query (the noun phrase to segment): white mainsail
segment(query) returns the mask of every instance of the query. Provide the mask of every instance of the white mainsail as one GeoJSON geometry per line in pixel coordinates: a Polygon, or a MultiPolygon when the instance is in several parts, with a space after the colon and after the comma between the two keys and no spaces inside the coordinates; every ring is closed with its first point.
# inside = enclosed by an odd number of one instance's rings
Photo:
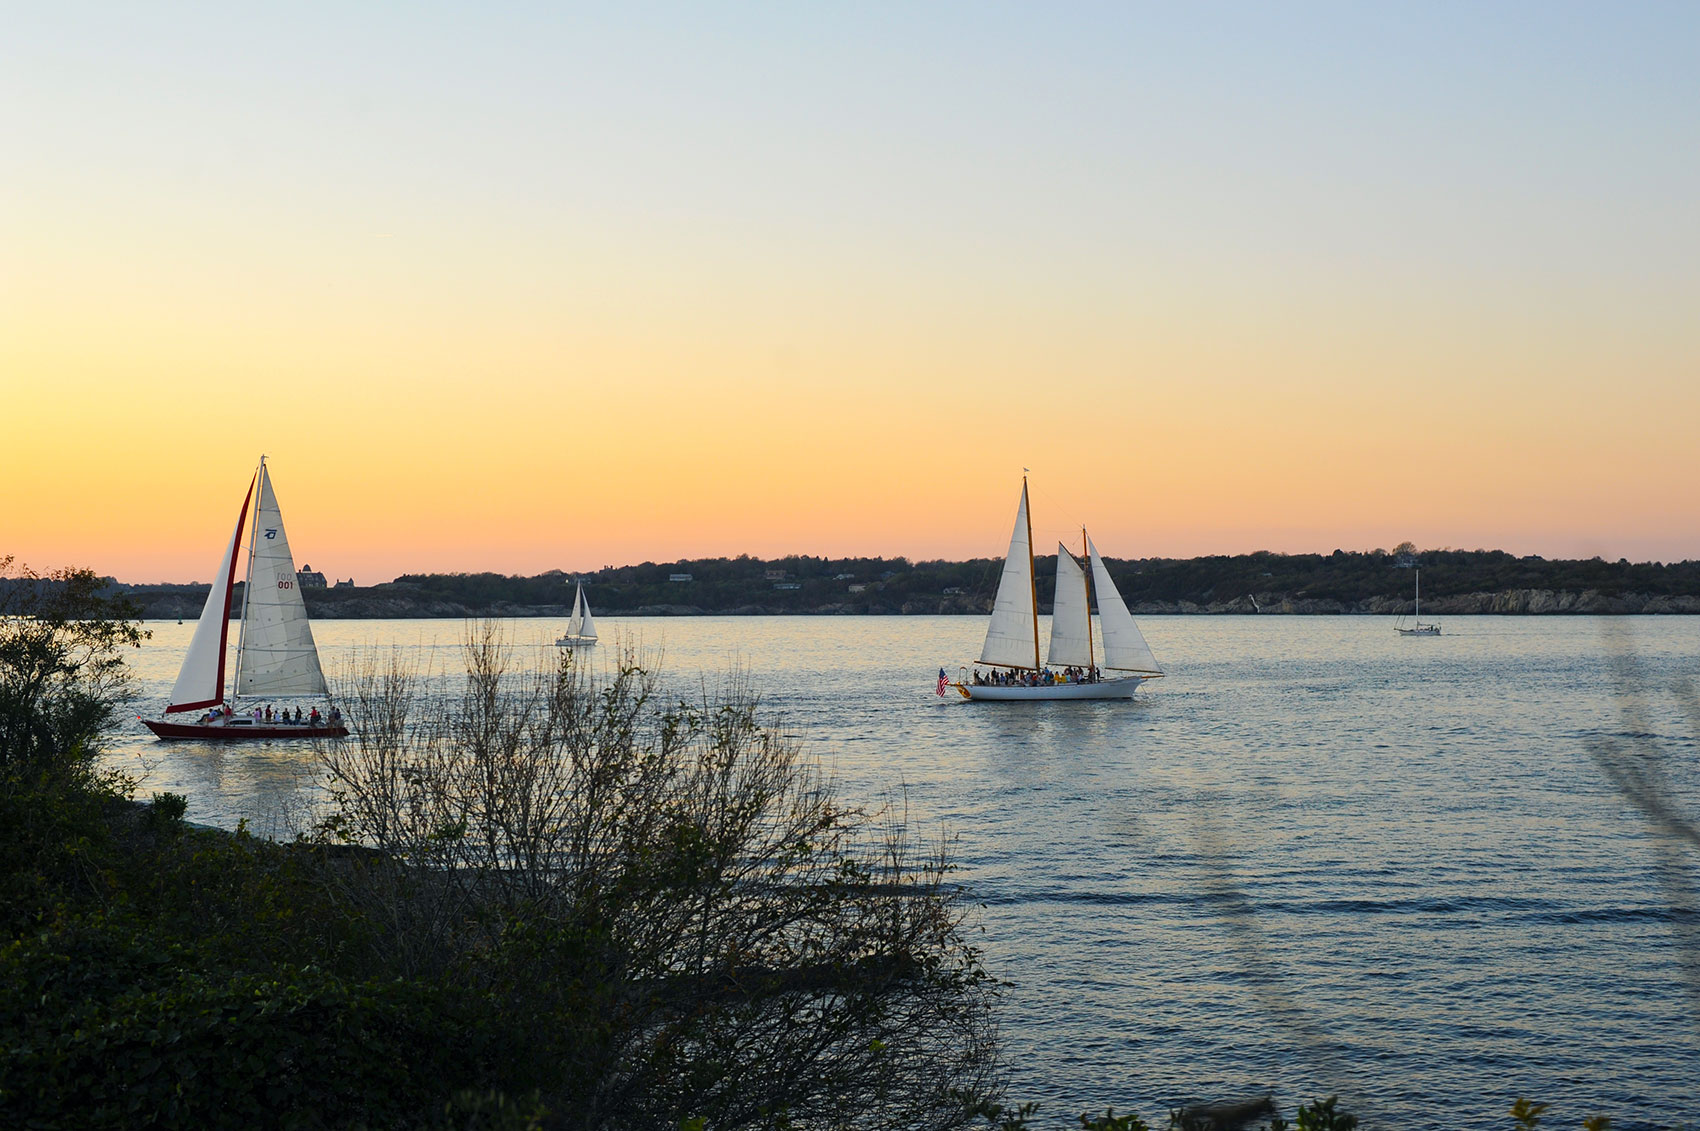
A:
{"type": "Polygon", "coordinates": [[[217,706],[223,699],[229,608],[234,582],[235,556],[253,494],[252,481],[230,540],[214,576],[209,594],[171,694],[166,714],[217,706]]]}
{"type": "Polygon", "coordinates": [[[566,627],[566,635],[570,637],[580,635],[584,619],[584,610],[582,584],[577,587],[573,608],[566,627]]]}
{"type": "Polygon", "coordinates": [[[1087,542],[1103,638],[1104,657],[1103,666],[1107,668],[1153,674],[1163,674],[1136,623],[1116,588],[1094,544],[1088,538],[1087,542]]]}
{"type": "Polygon", "coordinates": [[[263,458],[258,474],[259,494],[249,552],[249,578],[241,625],[236,693],[243,696],[324,696],[328,693],[276,498],[263,458]]]}
{"type": "Polygon", "coordinates": [[[1090,611],[1087,596],[1085,572],[1067,549],[1059,542],[1057,556],[1057,573],[1050,642],[1047,662],[1052,666],[1072,666],[1087,667],[1092,664],[1090,611]]]}
{"type": "Polygon", "coordinates": [[[1025,481],[1006,560],[994,601],[991,617],[980,657],[981,663],[1022,668],[1036,668],[1039,662],[1034,598],[1027,487],[1025,481]]]}

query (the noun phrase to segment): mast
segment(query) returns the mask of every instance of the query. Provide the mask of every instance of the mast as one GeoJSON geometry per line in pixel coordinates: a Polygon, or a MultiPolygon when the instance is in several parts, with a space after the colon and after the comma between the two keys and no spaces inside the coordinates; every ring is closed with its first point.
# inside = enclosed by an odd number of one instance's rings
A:
{"type": "MultiPolygon", "coordinates": [[[[242,657],[249,626],[249,607],[253,589],[253,568],[259,530],[257,513],[251,531],[247,558],[241,622],[239,633],[236,671],[237,678],[232,685],[231,699],[233,706],[238,695],[242,665],[242,657]]],[[[255,479],[255,509],[259,507],[258,498],[264,491],[263,481],[266,474],[264,453],[262,455],[255,479]]]]}
{"type": "Polygon", "coordinates": [[[1006,553],[979,662],[1019,670],[1033,670],[1036,659],[1036,588],[1028,506],[1028,486],[1024,480],[1013,522],[1009,530],[1006,553]]]}
{"type": "Polygon", "coordinates": [[[1031,610],[1034,662],[1033,668],[1036,673],[1041,670],[1036,588],[1036,568],[1034,562],[1030,504],[1026,475],[1024,468],[1023,487],[1023,511],[1026,517],[1031,605],[1031,610]]]}
{"type": "Polygon", "coordinates": [[[1415,568],[1415,607],[1414,616],[1416,621],[1420,626],[1420,565],[1415,568]]]}
{"type": "Polygon", "coordinates": [[[215,706],[223,702],[230,607],[238,551],[255,485],[252,481],[239,511],[238,518],[217,569],[206,601],[165,710],[166,714],[215,706]]]}
{"type": "Polygon", "coordinates": [[[1088,568],[1082,570],[1083,589],[1085,589],[1087,614],[1086,635],[1089,662],[1088,667],[1088,674],[1095,665],[1092,648],[1092,634],[1090,614],[1091,606],[1090,562],[1086,530],[1083,524],[1082,530],[1083,546],[1083,557],[1088,563],[1088,568]]]}

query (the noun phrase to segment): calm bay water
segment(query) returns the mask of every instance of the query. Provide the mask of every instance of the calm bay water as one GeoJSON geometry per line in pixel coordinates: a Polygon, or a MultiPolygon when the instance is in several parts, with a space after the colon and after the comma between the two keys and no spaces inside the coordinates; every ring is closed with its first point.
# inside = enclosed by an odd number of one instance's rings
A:
{"type": "MultiPolygon", "coordinates": [[[[1694,930],[1695,858],[1654,833],[1588,754],[1601,739],[1660,754],[1666,800],[1700,822],[1700,748],[1673,681],[1700,677],[1700,618],[1449,618],[1439,639],[1398,638],[1387,621],[1350,617],[1145,617],[1145,634],[1170,673],[1131,703],[972,704],[932,694],[941,661],[951,673],[977,650],[985,623],[975,617],[598,619],[604,641],[622,633],[662,652],[670,679],[715,682],[740,665],[787,730],[836,772],[846,798],[873,803],[900,795],[919,834],[953,834],[962,877],[983,904],[983,942],[990,971],[1011,983],[1002,1016],[1016,1099],[1036,1099],[1056,1125],[1109,1104],[1160,1119],[1171,1105],[1274,1087],[1284,1104],[1336,1092],[1372,1126],[1502,1127],[1516,1095],[1547,1100],[1564,1127],[1598,1111],[1627,1127],[1700,1121],[1700,981],[1683,980],[1700,960],[1678,942],[1694,930]]],[[[318,800],[311,752],[292,745],[158,744],[136,723],[113,755],[151,789],[186,793],[192,820],[287,836],[318,800]]],[[[330,621],[313,626],[330,672],[360,649],[397,647],[438,670],[457,670],[459,621],[330,621]]],[[[194,625],[157,622],[137,664],[148,704],[163,703],[194,625]]],[[[505,625],[516,645],[548,644],[564,622],[522,619],[505,625]]]]}

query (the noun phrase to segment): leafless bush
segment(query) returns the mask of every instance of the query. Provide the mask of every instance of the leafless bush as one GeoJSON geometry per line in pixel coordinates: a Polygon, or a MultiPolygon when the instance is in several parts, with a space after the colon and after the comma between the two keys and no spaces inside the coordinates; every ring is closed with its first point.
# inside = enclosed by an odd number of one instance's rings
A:
{"type": "Polygon", "coordinates": [[[468,631],[465,681],[457,693],[431,700],[422,677],[394,657],[360,664],[341,693],[355,738],[321,750],[336,805],[325,832],[378,850],[367,867],[351,871],[351,892],[367,903],[389,962],[408,972],[452,974],[494,998],[550,1051],[552,1107],[572,1125],[656,1127],[702,1116],[711,1127],[949,1127],[967,1121],[963,1097],[995,1093],[996,1049],[989,1007],[993,989],[965,938],[961,893],[949,883],[943,845],[917,853],[898,814],[872,815],[841,803],[819,769],[762,719],[747,685],[664,703],[656,676],[623,648],[607,676],[595,677],[568,656],[523,672],[493,625],[468,631]]]}

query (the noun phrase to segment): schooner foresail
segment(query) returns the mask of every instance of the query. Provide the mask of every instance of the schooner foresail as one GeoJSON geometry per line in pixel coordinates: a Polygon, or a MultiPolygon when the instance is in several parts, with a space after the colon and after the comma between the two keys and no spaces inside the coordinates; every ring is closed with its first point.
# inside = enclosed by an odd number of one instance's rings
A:
{"type": "Polygon", "coordinates": [[[334,709],[322,718],[316,706],[298,721],[284,713],[300,699],[328,699],[328,693],[268,469],[263,456],[220,564],[164,715],[205,711],[197,721],[141,720],[160,738],[252,738],[339,737],[347,733],[334,709]],[[246,526],[250,535],[232,702],[225,703],[225,668],[238,547],[246,526]],[[237,713],[235,700],[264,701],[275,717],[237,713]]]}
{"type": "Polygon", "coordinates": [[[979,662],[1001,667],[1038,669],[1039,665],[1039,638],[1036,618],[1031,615],[1036,599],[1027,488],[1024,480],[1018,511],[979,662]]]}
{"type": "Polygon", "coordinates": [[[1048,663],[1053,667],[1076,667],[1089,668],[1096,662],[1093,654],[1089,594],[1085,572],[1070,552],[1058,542],[1056,582],[1050,640],[1047,655],[1048,663]]]}
{"type": "Polygon", "coordinates": [[[954,686],[967,700],[1031,700],[1131,698],[1142,682],[1163,674],[1089,537],[1082,529],[1082,549],[1091,573],[1059,542],[1056,581],[1049,648],[1043,665],[1040,660],[1038,618],[1028,490],[1025,477],[1015,523],[979,662],[991,671],[964,673],[954,686]],[[1103,643],[1101,661],[1095,649],[1090,614],[1095,595],[1103,643]]]}

